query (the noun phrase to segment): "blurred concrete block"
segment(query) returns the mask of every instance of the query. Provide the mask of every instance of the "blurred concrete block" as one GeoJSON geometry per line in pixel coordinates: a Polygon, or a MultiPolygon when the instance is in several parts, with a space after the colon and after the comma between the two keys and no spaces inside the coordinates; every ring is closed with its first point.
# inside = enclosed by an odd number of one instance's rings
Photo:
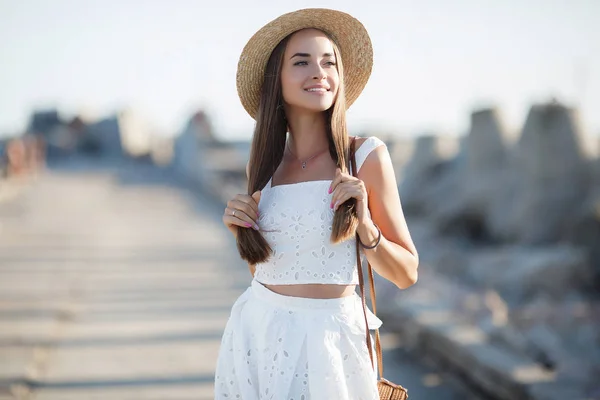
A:
{"type": "Polygon", "coordinates": [[[526,121],[520,138],[512,150],[509,159],[510,169],[509,173],[510,179],[503,182],[503,191],[496,196],[493,209],[488,222],[491,231],[499,237],[527,244],[540,244],[554,242],[560,239],[563,232],[568,226],[569,221],[584,201],[590,190],[591,174],[588,163],[584,156],[581,140],[582,134],[571,110],[561,105],[552,103],[532,106],[526,121]]]}
{"type": "Polygon", "coordinates": [[[447,165],[446,159],[443,154],[443,139],[431,135],[418,137],[410,161],[406,163],[403,169],[403,178],[399,185],[399,191],[402,198],[403,206],[409,213],[427,213],[431,206],[430,203],[435,200],[433,193],[447,171],[446,165],[447,165]]]}

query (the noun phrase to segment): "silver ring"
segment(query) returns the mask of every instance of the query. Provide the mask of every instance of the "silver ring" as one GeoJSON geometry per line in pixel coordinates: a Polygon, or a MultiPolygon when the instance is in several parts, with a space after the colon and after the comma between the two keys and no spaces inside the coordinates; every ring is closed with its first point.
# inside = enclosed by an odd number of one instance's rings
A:
{"type": "Polygon", "coordinates": [[[236,210],[233,210],[232,215],[233,216],[235,217],[235,214],[236,210]]]}

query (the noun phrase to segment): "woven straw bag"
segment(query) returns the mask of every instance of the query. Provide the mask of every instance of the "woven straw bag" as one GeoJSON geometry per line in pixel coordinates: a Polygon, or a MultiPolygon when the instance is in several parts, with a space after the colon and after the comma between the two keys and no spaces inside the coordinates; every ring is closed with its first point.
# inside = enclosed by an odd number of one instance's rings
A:
{"type": "MultiPolygon", "coordinates": [[[[380,400],[404,400],[408,399],[408,393],[406,389],[400,385],[394,383],[383,378],[383,366],[379,330],[377,329],[375,333],[375,340],[378,364],[379,378],[377,384],[380,400]]],[[[359,241],[358,233],[356,236],[356,248],[357,264],[361,296],[366,328],[366,339],[372,366],[374,368],[371,337],[369,333],[369,329],[367,319],[366,304],[363,275],[360,256],[359,241]]],[[[370,263],[367,261],[370,285],[372,310],[376,316],[376,298],[373,273],[370,263]]],[[[355,154],[355,138],[353,138],[351,145],[351,152],[350,159],[352,167],[352,172],[353,176],[357,177],[355,154]]]]}

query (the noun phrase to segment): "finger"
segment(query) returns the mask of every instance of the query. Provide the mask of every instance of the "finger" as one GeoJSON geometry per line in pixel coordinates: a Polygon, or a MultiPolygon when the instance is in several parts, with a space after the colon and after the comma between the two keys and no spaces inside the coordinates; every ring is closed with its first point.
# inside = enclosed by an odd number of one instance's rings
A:
{"type": "Polygon", "coordinates": [[[332,200],[332,204],[333,204],[340,198],[342,191],[345,187],[350,188],[354,186],[359,181],[357,178],[343,174],[342,177],[343,181],[337,184],[336,188],[333,191],[332,200]]]}
{"type": "Polygon", "coordinates": [[[251,224],[241,220],[239,218],[230,216],[224,215],[223,220],[224,223],[229,226],[235,226],[243,228],[251,228],[252,226],[251,224]]]}
{"type": "Polygon", "coordinates": [[[358,201],[362,201],[364,198],[364,193],[362,189],[359,185],[353,185],[352,187],[348,187],[342,192],[340,194],[336,199],[333,208],[335,212],[339,206],[351,198],[355,198],[358,201]]]}
{"type": "Polygon", "coordinates": [[[260,190],[259,190],[254,193],[253,192],[252,196],[251,196],[253,200],[254,200],[257,205],[257,209],[258,209],[258,205],[260,201],[261,195],[262,194],[260,190]]]}
{"type": "Polygon", "coordinates": [[[329,192],[328,193],[330,194],[335,191],[335,189],[342,181],[342,176],[341,169],[338,167],[336,170],[334,178],[331,183],[329,188],[329,192]]]}
{"type": "Polygon", "coordinates": [[[354,197],[351,193],[345,192],[334,204],[333,211],[336,212],[340,205],[341,205],[348,200],[354,197]]]}
{"type": "Polygon", "coordinates": [[[237,218],[230,215],[224,214],[222,218],[223,222],[228,228],[236,226],[234,227],[240,228],[238,227],[244,228],[248,228],[249,223],[242,221],[237,218]]]}
{"type": "Polygon", "coordinates": [[[256,210],[257,220],[260,214],[259,206],[260,200],[262,194],[263,193],[259,190],[254,193],[253,193],[251,197],[255,201],[256,205],[256,210]]]}
{"type": "Polygon", "coordinates": [[[255,202],[252,200],[248,200],[244,201],[243,199],[235,200],[231,200],[227,203],[227,207],[233,210],[239,210],[238,214],[241,212],[248,216],[250,220],[249,222],[254,223],[258,218],[258,211],[255,207],[257,206],[252,204],[255,202]]]}
{"type": "Polygon", "coordinates": [[[239,219],[250,224],[253,226],[257,225],[256,223],[256,219],[253,218],[252,215],[248,215],[248,213],[253,214],[252,210],[246,203],[234,201],[231,201],[231,205],[229,205],[226,211],[227,214],[239,219]]]}
{"type": "Polygon", "coordinates": [[[226,207],[224,215],[224,221],[227,221],[227,223],[235,225],[246,228],[253,228],[257,230],[258,226],[242,211],[238,209],[233,209],[226,207]]]}
{"type": "Polygon", "coordinates": [[[343,181],[338,183],[335,187],[332,192],[331,204],[331,208],[333,209],[335,204],[340,198],[347,189],[346,186],[346,182],[343,182],[343,181]]]}
{"type": "Polygon", "coordinates": [[[334,211],[336,209],[338,205],[342,203],[341,199],[347,196],[347,193],[350,188],[348,186],[346,182],[339,184],[334,191],[331,201],[331,207],[334,211]]]}
{"type": "Polygon", "coordinates": [[[256,215],[258,212],[258,203],[253,196],[257,194],[256,193],[251,196],[251,195],[242,194],[238,194],[233,200],[242,202],[248,205],[254,212],[256,215]]]}

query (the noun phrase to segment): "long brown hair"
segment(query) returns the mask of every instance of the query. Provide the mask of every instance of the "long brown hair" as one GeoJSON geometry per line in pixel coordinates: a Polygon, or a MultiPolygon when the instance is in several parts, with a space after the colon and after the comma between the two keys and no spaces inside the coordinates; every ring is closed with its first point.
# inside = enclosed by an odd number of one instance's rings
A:
{"type": "MultiPolygon", "coordinates": [[[[287,122],[284,111],[281,78],[281,72],[284,53],[291,34],[282,40],[271,53],[265,72],[258,113],[250,151],[248,186],[248,195],[264,188],[276,170],[283,158],[287,131],[287,122]]],[[[332,38],[325,33],[331,41],[334,49],[339,77],[339,86],[335,102],[331,108],[326,111],[326,128],[330,155],[342,172],[348,172],[349,140],[347,131],[345,111],[346,111],[343,66],[339,49],[332,38]]],[[[252,265],[267,261],[272,253],[272,249],[260,231],[239,228],[237,238],[237,247],[241,257],[252,265]]],[[[356,200],[352,198],[339,206],[334,215],[330,240],[335,244],[354,236],[358,222],[356,211],[356,200]]]]}

